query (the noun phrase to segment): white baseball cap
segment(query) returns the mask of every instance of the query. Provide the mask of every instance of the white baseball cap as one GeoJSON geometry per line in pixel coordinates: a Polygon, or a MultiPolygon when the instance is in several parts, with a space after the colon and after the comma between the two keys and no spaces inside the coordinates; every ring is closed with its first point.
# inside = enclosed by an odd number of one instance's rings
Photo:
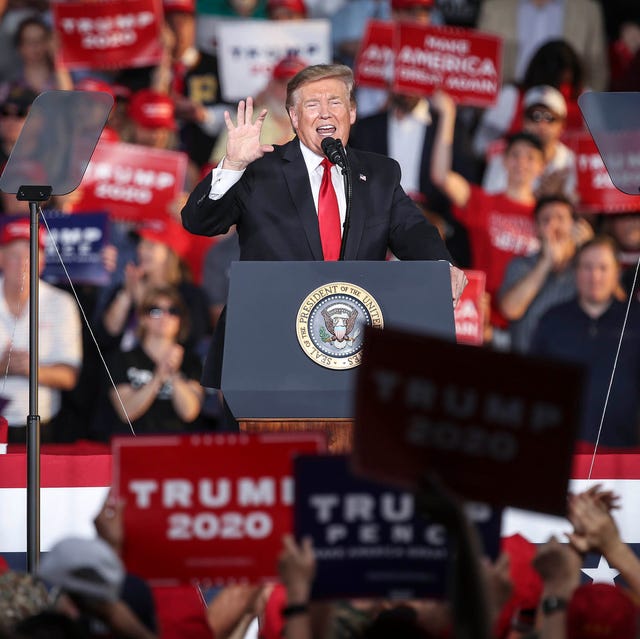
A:
{"type": "Polygon", "coordinates": [[[531,88],[524,94],[523,105],[525,109],[539,105],[547,108],[558,116],[564,118],[567,114],[567,107],[565,99],[561,93],[553,87],[548,85],[539,85],[531,88]]]}

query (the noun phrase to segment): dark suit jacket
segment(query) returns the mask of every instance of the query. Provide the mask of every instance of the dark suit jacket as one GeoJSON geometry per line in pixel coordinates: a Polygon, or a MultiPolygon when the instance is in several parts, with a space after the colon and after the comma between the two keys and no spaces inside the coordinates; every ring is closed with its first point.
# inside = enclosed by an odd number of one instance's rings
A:
{"type": "MultiPolygon", "coordinates": [[[[183,226],[192,233],[211,236],[225,233],[231,225],[237,224],[241,260],[296,261],[323,260],[317,216],[307,170],[297,138],[248,165],[243,177],[221,199],[214,201],[209,198],[211,174],[195,187],[182,211],[183,226]]],[[[452,260],[450,255],[434,226],[428,222],[400,186],[400,167],[394,160],[375,154],[348,148],[347,152],[352,172],[353,188],[351,222],[345,249],[345,260],[384,260],[389,247],[399,259],[432,260],[452,260]]],[[[218,387],[220,367],[220,334],[219,330],[211,347],[217,352],[208,356],[203,377],[203,384],[218,387]]]]}
{"type": "MultiPolygon", "coordinates": [[[[226,232],[232,224],[236,224],[240,243],[240,260],[323,260],[316,210],[307,173],[298,140],[295,139],[249,165],[240,181],[218,201],[208,199],[212,177],[208,176],[194,189],[182,211],[182,220],[186,229],[196,234],[213,236],[226,232]]],[[[396,162],[386,157],[349,148],[347,152],[351,167],[353,187],[351,224],[345,249],[345,260],[383,260],[389,247],[399,259],[451,259],[435,227],[428,222],[400,187],[400,169],[396,162]]]]}
{"type": "MultiPolygon", "coordinates": [[[[419,190],[426,198],[426,208],[441,215],[445,220],[450,229],[447,239],[447,247],[458,265],[467,266],[470,262],[468,241],[466,230],[452,215],[450,202],[445,193],[433,184],[430,173],[432,156],[439,115],[433,108],[430,114],[432,122],[426,128],[420,156],[419,179],[419,190]]],[[[361,119],[356,122],[350,133],[350,145],[355,148],[388,156],[389,112],[385,111],[361,119]]],[[[477,161],[473,158],[469,136],[466,128],[457,118],[452,153],[452,169],[473,183],[478,183],[481,175],[477,161]]]]}

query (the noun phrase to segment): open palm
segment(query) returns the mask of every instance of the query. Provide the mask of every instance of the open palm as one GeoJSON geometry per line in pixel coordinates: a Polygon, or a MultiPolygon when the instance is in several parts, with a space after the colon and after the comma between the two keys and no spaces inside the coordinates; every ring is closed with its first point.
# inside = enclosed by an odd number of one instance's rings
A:
{"type": "Polygon", "coordinates": [[[224,168],[239,170],[245,169],[248,164],[261,157],[267,152],[273,151],[273,146],[261,144],[260,139],[261,130],[268,111],[264,108],[253,122],[253,99],[249,96],[246,101],[242,100],[238,103],[236,123],[234,124],[228,111],[225,111],[224,116],[228,134],[225,159],[224,160],[224,168]]]}

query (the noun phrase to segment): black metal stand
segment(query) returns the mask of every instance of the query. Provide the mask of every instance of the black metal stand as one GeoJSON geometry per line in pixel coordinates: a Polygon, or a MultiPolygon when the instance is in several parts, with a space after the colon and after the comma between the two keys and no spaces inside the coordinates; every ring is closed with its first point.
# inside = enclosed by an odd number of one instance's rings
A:
{"type": "Polygon", "coordinates": [[[27,419],[27,571],[34,576],[38,570],[40,554],[40,418],[38,414],[39,315],[39,203],[47,200],[52,192],[52,187],[33,186],[23,187],[18,190],[17,200],[29,200],[30,224],[29,313],[29,412],[27,419]]]}
{"type": "Polygon", "coordinates": [[[352,199],[352,178],[351,169],[346,156],[344,152],[344,167],[342,171],[345,187],[346,207],[345,218],[343,226],[343,230],[339,260],[343,261],[350,227],[350,223],[352,199]]]}
{"type": "Polygon", "coordinates": [[[39,264],[38,223],[39,203],[46,201],[52,194],[65,195],[75,190],[80,183],[114,103],[113,97],[107,93],[99,91],[54,90],[41,93],[34,101],[18,138],[0,175],[0,189],[7,194],[15,193],[18,200],[28,202],[30,214],[30,257],[29,412],[27,420],[27,565],[30,573],[35,574],[38,568],[40,549],[40,418],[38,414],[38,386],[39,264]],[[48,186],[30,185],[33,167],[37,168],[41,178],[48,186]],[[41,126],[44,121],[48,127],[41,126]]]}

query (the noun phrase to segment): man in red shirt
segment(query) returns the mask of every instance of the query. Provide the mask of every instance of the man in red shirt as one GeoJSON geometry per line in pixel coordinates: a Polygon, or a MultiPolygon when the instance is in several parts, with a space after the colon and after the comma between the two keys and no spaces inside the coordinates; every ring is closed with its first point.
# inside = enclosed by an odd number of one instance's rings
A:
{"type": "Polygon", "coordinates": [[[503,278],[506,267],[512,257],[531,254],[539,248],[533,213],[535,202],[533,184],[544,169],[543,147],[539,139],[530,133],[516,133],[508,139],[505,154],[505,167],[507,171],[507,186],[506,191],[491,195],[451,169],[452,146],[456,107],[451,97],[443,92],[437,92],[432,99],[432,105],[441,113],[433,151],[431,170],[432,181],[448,196],[452,203],[454,216],[467,227],[470,239],[472,268],[482,270],[486,273],[486,288],[492,299],[491,324],[504,329],[507,324],[497,308],[495,297],[503,278]]]}

